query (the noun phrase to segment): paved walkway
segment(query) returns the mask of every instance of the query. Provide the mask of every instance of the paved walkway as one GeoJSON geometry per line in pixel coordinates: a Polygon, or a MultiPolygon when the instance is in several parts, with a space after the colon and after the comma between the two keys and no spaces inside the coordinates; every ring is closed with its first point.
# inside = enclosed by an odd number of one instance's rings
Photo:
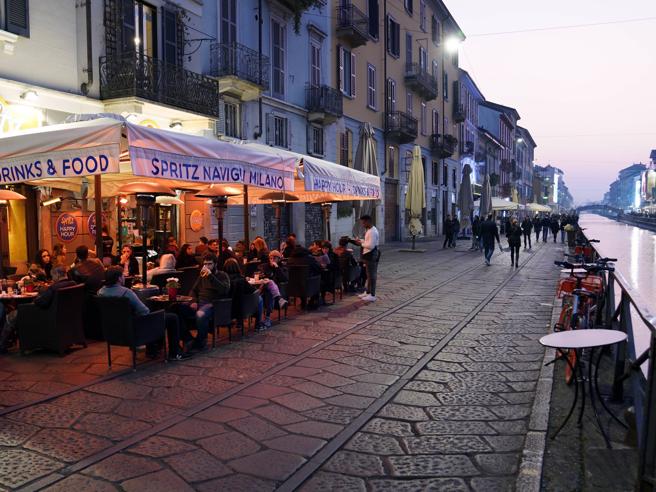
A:
{"type": "Polygon", "coordinates": [[[530,255],[524,254],[520,270],[510,269],[508,253],[495,255],[493,267],[484,267],[481,256],[462,250],[438,250],[436,242],[423,254],[384,251],[379,276],[379,302],[367,305],[350,296],[328,308],[293,317],[269,331],[181,363],[154,365],[0,417],[0,489],[47,490],[306,490],[508,490],[514,484],[543,353],[535,340],[548,330],[557,271],[552,264],[557,248],[551,244],[541,245],[530,255]]]}

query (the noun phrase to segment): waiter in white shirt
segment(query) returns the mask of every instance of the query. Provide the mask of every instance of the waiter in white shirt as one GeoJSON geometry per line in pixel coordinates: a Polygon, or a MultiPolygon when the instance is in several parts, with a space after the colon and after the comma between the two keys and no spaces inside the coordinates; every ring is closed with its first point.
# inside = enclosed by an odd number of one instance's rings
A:
{"type": "Polygon", "coordinates": [[[376,301],[376,291],[377,267],[380,254],[378,249],[379,241],[379,233],[376,227],[373,225],[371,216],[365,215],[360,218],[361,225],[366,229],[364,240],[358,240],[353,241],[362,248],[362,260],[366,269],[367,279],[367,285],[366,292],[359,296],[363,301],[372,302],[376,301]]]}

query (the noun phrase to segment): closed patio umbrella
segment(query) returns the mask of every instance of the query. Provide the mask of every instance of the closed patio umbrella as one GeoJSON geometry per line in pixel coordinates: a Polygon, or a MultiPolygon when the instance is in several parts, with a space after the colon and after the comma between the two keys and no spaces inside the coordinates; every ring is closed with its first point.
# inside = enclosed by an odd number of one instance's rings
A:
{"type": "Polygon", "coordinates": [[[412,249],[415,250],[415,240],[417,235],[423,233],[423,225],[421,221],[422,212],[426,205],[424,177],[424,172],[421,157],[421,150],[419,146],[415,146],[413,150],[413,155],[412,162],[408,184],[405,207],[409,212],[410,216],[409,229],[412,239],[412,249]]]}
{"type": "MultiPolygon", "coordinates": [[[[374,141],[375,132],[371,123],[363,123],[360,131],[359,142],[354,161],[354,169],[376,176],[378,176],[378,169],[376,155],[376,145],[374,141]]],[[[364,236],[364,231],[358,219],[364,215],[372,215],[377,201],[371,200],[360,200],[354,202],[355,210],[355,223],[353,227],[353,235],[359,237],[364,236]]]]}
{"type": "Polygon", "coordinates": [[[482,220],[489,214],[493,212],[492,205],[492,195],[489,175],[486,173],[482,187],[482,191],[480,201],[479,213],[482,220]]]}
{"type": "Polygon", "coordinates": [[[458,208],[461,214],[461,220],[464,225],[469,224],[470,220],[470,216],[473,209],[473,199],[471,181],[471,176],[472,169],[469,164],[465,164],[462,173],[463,173],[461,185],[459,190],[458,203],[458,208]]]}

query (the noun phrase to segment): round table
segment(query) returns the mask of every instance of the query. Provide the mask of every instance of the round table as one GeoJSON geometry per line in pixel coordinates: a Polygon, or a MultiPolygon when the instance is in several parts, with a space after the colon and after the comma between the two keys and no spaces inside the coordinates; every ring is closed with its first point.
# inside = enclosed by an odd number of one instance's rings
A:
{"type": "Polygon", "coordinates": [[[581,426],[585,405],[585,381],[582,367],[583,363],[582,358],[584,350],[590,350],[587,380],[591,403],[596,421],[608,448],[612,447],[608,436],[601,423],[595,402],[595,394],[602,406],[613,419],[626,429],[627,425],[611,412],[600,394],[598,384],[598,370],[602,354],[600,350],[594,368],[594,378],[592,370],[595,349],[614,345],[627,340],[627,334],[617,330],[601,329],[581,329],[577,330],[569,330],[553,333],[542,337],[539,341],[542,346],[559,349],[560,355],[554,360],[563,359],[569,364],[575,376],[575,393],[571,408],[563,422],[553,435],[552,440],[562,430],[574,412],[578,400],[579,386],[582,394],[582,400],[577,424],[581,426]],[[570,350],[576,350],[576,360],[573,368],[567,355],[570,350]]]}
{"type": "Polygon", "coordinates": [[[178,295],[175,300],[171,300],[167,294],[158,295],[149,297],[148,300],[154,303],[163,304],[167,306],[176,303],[188,303],[192,302],[193,298],[189,296],[178,295]]]}
{"type": "Polygon", "coordinates": [[[4,302],[13,301],[23,301],[27,300],[31,301],[38,296],[38,292],[31,292],[19,294],[8,294],[4,292],[0,295],[0,301],[4,302]]]}
{"type": "Polygon", "coordinates": [[[146,287],[132,287],[132,289],[142,302],[153,296],[160,294],[160,288],[154,285],[150,285],[146,287]]]}

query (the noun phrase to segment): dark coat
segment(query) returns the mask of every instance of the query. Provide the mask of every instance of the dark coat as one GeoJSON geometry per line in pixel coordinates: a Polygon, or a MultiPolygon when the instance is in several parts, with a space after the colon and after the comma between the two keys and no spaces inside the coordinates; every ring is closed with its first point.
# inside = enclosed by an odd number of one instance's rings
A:
{"type": "Polygon", "coordinates": [[[446,219],[444,222],[444,234],[451,234],[453,231],[453,227],[454,225],[452,220],[450,219],[446,219]]]}
{"type": "Polygon", "coordinates": [[[479,237],[480,236],[480,232],[481,220],[477,218],[473,220],[472,227],[472,232],[475,237],[479,237]]]}
{"type": "Polygon", "coordinates": [[[530,219],[526,218],[522,221],[521,226],[521,228],[524,235],[530,235],[533,227],[533,225],[530,219]]]}
{"type": "Polygon", "coordinates": [[[69,275],[72,280],[78,283],[84,283],[87,293],[95,294],[104,282],[105,274],[105,270],[100,261],[88,259],[79,263],[71,270],[69,275]]]}
{"type": "Polygon", "coordinates": [[[489,248],[494,246],[495,238],[498,243],[500,241],[498,228],[496,222],[492,220],[486,220],[481,223],[481,236],[484,246],[489,248]]]}
{"type": "Polygon", "coordinates": [[[229,278],[227,274],[221,271],[218,271],[213,274],[203,277],[199,276],[191,290],[190,295],[195,303],[209,303],[216,299],[228,296],[232,286],[229,278]]]}
{"type": "Polygon", "coordinates": [[[558,219],[555,218],[551,220],[550,225],[551,232],[555,234],[559,229],[560,228],[559,224],[558,219]]]}
{"type": "Polygon", "coordinates": [[[230,275],[230,296],[232,299],[232,316],[237,319],[241,317],[241,313],[244,296],[252,293],[256,291],[257,287],[250,285],[245,278],[238,274],[230,275]]]}
{"type": "Polygon", "coordinates": [[[507,236],[509,246],[521,246],[522,228],[518,225],[511,225],[506,231],[506,238],[507,236]]]}
{"type": "Polygon", "coordinates": [[[268,261],[261,265],[260,269],[265,277],[270,279],[274,281],[278,286],[281,283],[288,281],[288,277],[286,269],[283,265],[280,265],[276,268],[272,267],[268,261]]]}

